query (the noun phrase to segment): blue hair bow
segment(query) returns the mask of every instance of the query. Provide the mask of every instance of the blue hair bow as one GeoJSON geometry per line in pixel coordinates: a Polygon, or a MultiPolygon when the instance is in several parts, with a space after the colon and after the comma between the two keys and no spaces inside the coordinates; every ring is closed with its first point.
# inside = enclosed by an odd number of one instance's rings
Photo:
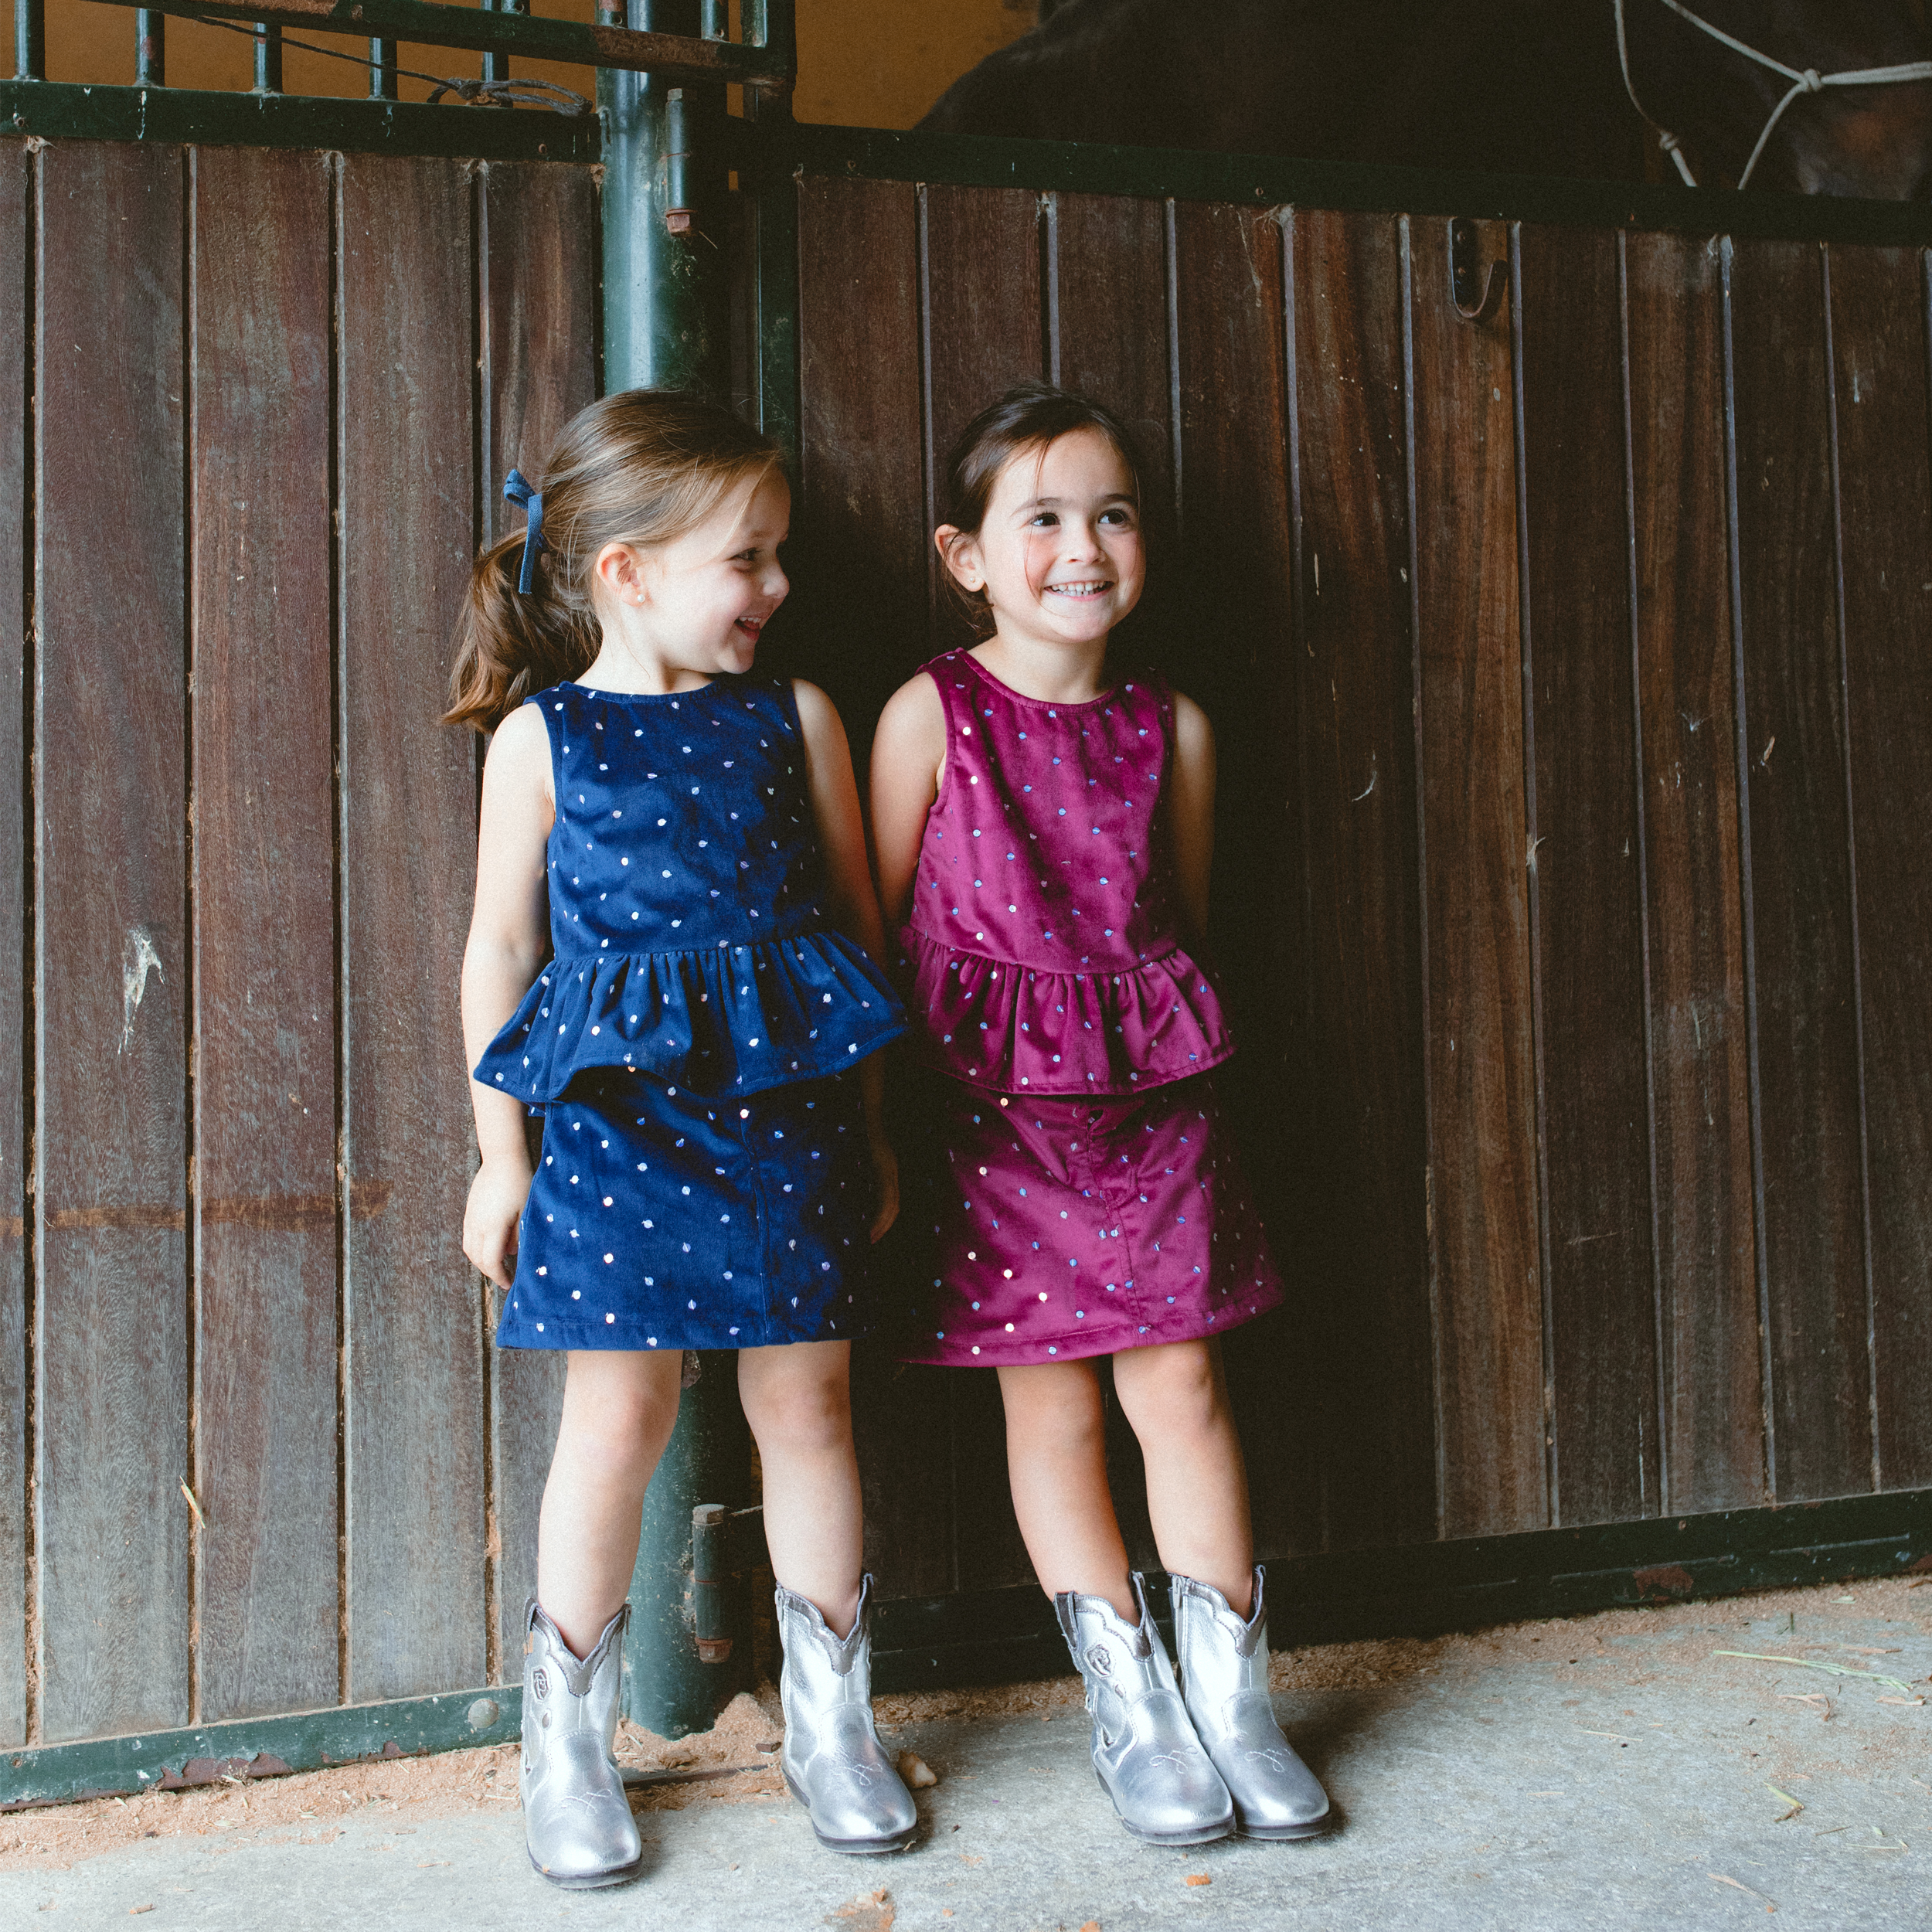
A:
{"type": "Polygon", "coordinates": [[[502,486],[504,499],[520,504],[526,510],[527,522],[518,586],[520,594],[527,595],[531,592],[536,553],[547,546],[543,532],[543,495],[530,485],[518,470],[512,467],[502,486]]]}

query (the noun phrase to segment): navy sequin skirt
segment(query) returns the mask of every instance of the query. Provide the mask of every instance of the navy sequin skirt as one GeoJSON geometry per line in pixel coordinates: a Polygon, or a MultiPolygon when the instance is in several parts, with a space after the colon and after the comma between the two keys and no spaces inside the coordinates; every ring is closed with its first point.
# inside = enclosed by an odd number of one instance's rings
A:
{"type": "Polygon", "coordinates": [[[608,1069],[583,1071],[545,1109],[542,1148],[520,1228],[516,1274],[496,1334],[499,1346],[541,1349],[730,1349],[852,1338],[866,1332],[864,1281],[876,1190],[856,1073],[839,1074],[735,1097],[702,1098],[641,1072],[608,1069]]]}

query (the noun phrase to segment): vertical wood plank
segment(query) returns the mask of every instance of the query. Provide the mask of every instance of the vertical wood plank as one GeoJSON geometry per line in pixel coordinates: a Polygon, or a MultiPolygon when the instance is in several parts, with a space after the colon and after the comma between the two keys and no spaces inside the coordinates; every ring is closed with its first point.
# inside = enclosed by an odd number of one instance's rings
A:
{"type": "Polygon", "coordinates": [[[1423,1542],[1435,1535],[1437,1504],[1425,1175],[1427,1164],[1400,236],[1395,218],[1298,211],[1291,226],[1299,519],[1298,608],[1310,930],[1308,1012],[1293,1090],[1301,1098],[1311,1213],[1287,1247],[1315,1290],[1315,1325],[1298,1327],[1298,1346],[1317,1352],[1324,1516],[1331,1548],[1423,1542]]]}
{"type": "MultiPolygon", "coordinates": [[[[511,467],[538,474],[559,430],[596,396],[594,267],[597,238],[596,190],[588,170],[543,164],[493,164],[484,171],[483,401],[486,414],[481,512],[486,540],[516,516],[499,494],[511,467]]],[[[485,1337],[490,1386],[492,1549],[495,1554],[498,1675],[520,1668],[522,1604],[535,1589],[537,1517],[560,1417],[566,1362],[559,1352],[491,1349],[485,1337]]],[[[500,1298],[485,1289],[485,1314],[495,1315],[500,1298]]]]}
{"type": "Polygon", "coordinates": [[[927,655],[927,550],[920,436],[920,282],[916,191],[908,184],[808,179],[801,183],[801,349],[802,474],[786,566],[794,573],[794,590],[774,628],[782,655],[774,662],[822,683],[839,705],[862,770],[875,719],[886,699],[927,655]]]}
{"type": "Polygon", "coordinates": [[[331,715],[329,179],[321,157],[212,148],[192,156],[192,570],[195,1121],[197,1182],[195,1381],[197,1490],[210,1527],[197,1538],[199,1716],[206,1721],[328,1705],[338,1695],[335,1114],[332,749],[324,722],[331,715]]]}
{"type": "Polygon", "coordinates": [[[187,1469],[185,828],[182,422],[183,160],[174,148],[59,143],[39,157],[37,552],[39,841],[36,866],[38,1413],[56,1420],[36,1440],[41,1727],[46,1742],[186,1723],[189,1713],[189,1515],[178,1487],[187,1469]]]}
{"type": "Polygon", "coordinates": [[[1924,801],[1932,793],[1932,686],[1925,650],[1932,633],[1932,479],[1928,478],[1927,342],[1924,260],[1919,250],[1834,247],[1832,284],[1865,1077],[1879,1481],[1886,1488],[1932,1484],[1932,1035],[1924,1014],[1932,963],[1924,886],[1932,862],[1924,801]]]}
{"type": "MultiPolygon", "coordinates": [[[[1411,226],[1420,777],[1423,836],[1431,1211],[1434,1240],[1440,1529],[1450,1537],[1539,1528],[1548,1522],[1536,1174],[1511,342],[1505,316],[1471,325],[1455,315],[1443,222],[1424,218],[1411,226]]],[[[1507,240],[1499,223],[1478,226],[1485,262],[1502,259],[1507,240]]]]}
{"type": "Polygon", "coordinates": [[[1740,243],[1732,267],[1732,315],[1750,868],[1753,898],[1764,1250],[1771,1361],[1775,1488],[1780,1502],[1838,1495],[1869,1488],[1872,1471],[1845,730],[1839,655],[1823,253],[1815,243],[1740,243]]]}
{"type": "Polygon", "coordinates": [[[359,1702],[481,1683],[485,1663],[483,1376],[477,1284],[459,1250],[464,1197],[474,1158],[464,1072],[456,1052],[457,981],[473,879],[475,765],[473,739],[438,724],[451,658],[451,637],[474,544],[472,184],[461,162],[352,156],[342,162],[339,223],[342,1009],[345,1019],[343,1138],[349,1219],[345,1288],[348,1428],[348,1698],[359,1702]]]}
{"type": "MultiPolygon", "coordinates": [[[[1165,208],[1161,201],[1066,193],[1053,198],[1046,260],[1049,373],[1056,363],[1059,385],[1110,407],[1133,432],[1143,468],[1143,515],[1152,564],[1150,593],[1117,639],[1124,662],[1165,655],[1173,531],[1172,391],[1165,208]]],[[[1139,1444],[1111,1392],[1111,1379],[1105,1382],[1108,1469],[1114,1502],[1131,1561],[1140,1567],[1158,1567],[1147,1505],[1144,1461],[1139,1444]]]]}
{"type": "MultiPolygon", "coordinates": [[[[918,346],[920,294],[915,189],[904,184],[811,179],[801,183],[801,340],[803,474],[787,565],[795,571],[793,599],[780,620],[784,664],[823,682],[839,705],[860,760],[880,706],[927,653],[927,585],[918,346]]],[[[899,1368],[884,1341],[854,1352],[853,1410],[865,1496],[866,1561],[883,1596],[937,1596],[957,1587],[949,1412],[959,1376],[943,1370],[899,1368]]],[[[941,1177],[922,1136],[919,1109],[895,1079],[889,1099],[904,1181],[902,1222],[874,1256],[875,1284],[887,1308],[918,1278],[926,1193],[941,1177]]]]}
{"type": "Polygon", "coordinates": [[[1013,382],[1046,373],[1039,229],[1039,197],[1031,190],[980,189],[934,185],[926,192],[926,232],[931,441],[935,477],[942,479],[946,457],[968,421],[1013,382]]]}
{"type": "Polygon", "coordinates": [[[1631,643],[1618,240],[1610,231],[1526,226],[1520,233],[1521,339],[1536,836],[1532,864],[1543,1023],[1543,1109],[1556,1492],[1553,1514],[1563,1524],[1627,1520],[1660,1508],[1642,901],[1631,643]]]}
{"type": "Polygon", "coordinates": [[[1764,1502],[1763,1395],[1757,1287],[1736,770],[1724,488],[1722,311],[1716,243],[1634,233],[1627,239],[1629,378],[1646,838],[1659,1275],[1663,1289],[1662,1379],[1667,1512],[1719,1510],[1764,1502]]]}
{"type": "Polygon", "coordinates": [[[1203,706],[1216,733],[1219,767],[1216,825],[1221,868],[1213,920],[1216,964],[1242,1047],[1217,1082],[1284,1275],[1287,1308],[1245,1328],[1226,1345],[1229,1385],[1251,1465],[1257,1546],[1267,1554],[1313,1546],[1321,1537],[1309,1359],[1297,1332],[1328,1287],[1302,1267],[1282,1233],[1300,1224],[1303,1196],[1291,1077],[1300,1059],[1307,970],[1294,653],[1283,240],[1278,221],[1266,212],[1189,204],[1174,211],[1182,518],[1181,628],[1164,657],[1178,686],[1203,706]]]}
{"type": "Polygon", "coordinates": [[[27,1130],[25,1087],[28,1011],[25,969],[26,710],[24,610],[26,512],[32,487],[25,437],[30,319],[26,305],[27,214],[32,188],[29,160],[23,148],[10,147],[0,155],[0,1747],[24,1743],[26,1736],[27,1393],[26,1243],[27,1130]]]}
{"type": "Polygon", "coordinates": [[[1158,201],[1066,193],[1055,198],[1053,264],[1060,385],[1111,407],[1135,434],[1146,468],[1147,509],[1158,515],[1170,509],[1172,494],[1171,400],[1165,205],[1158,201]]]}

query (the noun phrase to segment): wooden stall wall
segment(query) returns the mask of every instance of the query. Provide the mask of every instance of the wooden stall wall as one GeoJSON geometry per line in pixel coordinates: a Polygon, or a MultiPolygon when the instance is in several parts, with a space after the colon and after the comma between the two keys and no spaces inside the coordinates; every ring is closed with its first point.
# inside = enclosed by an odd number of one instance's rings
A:
{"type": "MultiPolygon", "coordinates": [[[[1509,298],[1481,323],[1455,312],[1443,221],[808,178],[801,185],[804,465],[791,660],[831,685],[860,743],[884,695],[955,637],[927,541],[951,440],[1006,382],[1045,373],[1107,400],[1137,426],[1152,464],[1155,555],[1141,645],[1214,719],[1223,758],[1214,940],[1244,1047],[1226,1077],[1289,1290],[1287,1304],[1226,1344],[1264,1555],[1345,1549],[1855,1494],[1926,1482],[1931,1071],[1913,997],[1932,971],[1928,819],[1915,805],[1932,684],[1913,648],[1932,631],[1926,264],[1920,252],[1479,223],[1509,298]]],[[[1017,1584],[1030,1575],[1008,1504],[993,1378],[894,1365],[876,1352],[859,1369],[872,1558],[887,1597],[1017,1584]]],[[[1116,1428],[1122,1502],[1141,1560],[1151,1562],[1131,1438],[1116,1428]]]]}
{"type": "MultiPolygon", "coordinates": [[[[1920,252],[1481,224],[1509,298],[1484,322],[1456,315],[1440,220],[807,177],[800,182],[802,469],[787,611],[770,658],[832,689],[862,758],[879,706],[954,630],[929,539],[947,447],[976,407],[1015,376],[1045,374],[1110,400],[1145,440],[1155,564],[1138,643],[1214,719],[1223,755],[1214,948],[1244,1043],[1226,1085],[1290,1291],[1227,1349],[1264,1554],[1344,1551],[1932,1485],[1932,1066],[1916,998],[1932,974],[1923,790],[1932,724],[1927,264],[1920,252]]],[[[478,770],[474,742],[437,724],[467,560],[505,516],[498,488],[595,389],[597,188],[589,168],[68,143],[1,152],[0,529],[0,1743],[39,1743],[478,1686],[512,1668],[560,1365],[488,1347],[492,1307],[457,1247],[472,1151],[455,1022],[478,770]]],[[[875,1346],[855,1369],[872,1560],[888,1597],[921,1599],[1026,1582],[992,1377],[897,1366],[875,1346]]],[[[1111,1451],[1135,1555],[1152,1562],[1136,1444],[1114,1417],[1111,1451]]]]}
{"type": "Polygon", "coordinates": [[[454,614],[473,549],[500,521],[499,480],[594,392],[596,189],[589,168],[74,143],[0,155],[0,447],[5,709],[0,717],[0,1743],[43,1743],[461,1688],[492,1680],[531,1573],[533,1505],[557,1398],[553,1365],[488,1349],[488,1309],[457,1243],[472,1152],[455,997],[472,867],[477,745],[440,725],[454,614]]]}

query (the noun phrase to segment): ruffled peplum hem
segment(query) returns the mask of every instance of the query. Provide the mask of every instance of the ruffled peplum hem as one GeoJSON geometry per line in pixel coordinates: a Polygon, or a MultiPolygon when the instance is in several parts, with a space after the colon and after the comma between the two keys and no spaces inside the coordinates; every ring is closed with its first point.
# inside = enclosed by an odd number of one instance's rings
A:
{"type": "Polygon", "coordinates": [[[560,1099],[575,1074],[592,1069],[629,1067],[705,1097],[750,1093],[849,1070],[906,1029],[900,1001],[864,952],[839,932],[822,928],[785,939],[655,952],[561,954],[548,964],[474,1070],[476,1079],[535,1106],[560,1099]]]}
{"type": "Polygon", "coordinates": [[[909,926],[901,934],[912,982],[912,1000],[924,1020],[918,1035],[921,1060],[949,1077],[997,1093],[1120,1095],[1143,1091],[1206,1071],[1230,1057],[1235,1048],[1217,997],[1202,968],[1179,947],[1137,966],[1066,975],[1029,968],[954,948],[909,926]]]}

